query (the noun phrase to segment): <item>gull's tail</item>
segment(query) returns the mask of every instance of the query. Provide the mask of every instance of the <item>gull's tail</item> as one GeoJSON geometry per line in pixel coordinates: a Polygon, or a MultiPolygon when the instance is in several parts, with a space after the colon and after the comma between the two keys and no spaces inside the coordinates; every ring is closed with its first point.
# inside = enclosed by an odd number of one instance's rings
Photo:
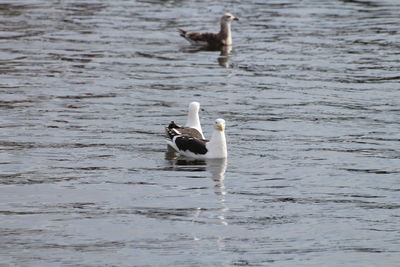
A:
{"type": "Polygon", "coordinates": [[[180,36],[185,37],[186,37],[186,33],[188,32],[182,29],[180,29],[178,28],[179,33],[180,31],[180,36]]]}
{"type": "Polygon", "coordinates": [[[169,127],[165,127],[166,137],[167,138],[171,139],[172,140],[174,136],[182,134],[175,128],[177,128],[181,127],[177,125],[173,122],[175,121],[171,121],[171,123],[167,126],[169,127]]]}

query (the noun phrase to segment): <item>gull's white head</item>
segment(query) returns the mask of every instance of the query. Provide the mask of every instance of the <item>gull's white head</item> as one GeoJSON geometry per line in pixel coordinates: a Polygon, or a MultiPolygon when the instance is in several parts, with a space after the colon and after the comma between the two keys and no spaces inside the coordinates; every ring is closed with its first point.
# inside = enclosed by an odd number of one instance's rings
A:
{"type": "Polygon", "coordinates": [[[221,23],[224,22],[229,23],[234,20],[239,20],[239,19],[230,13],[225,13],[221,18],[221,23]]]}
{"type": "Polygon", "coordinates": [[[198,130],[204,138],[204,136],[202,132],[202,128],[200,122],[199,114],[200,108],[200,103],[196,102],[191,102],[189,105],[189,110],[186,124],[184,125],[187,127],[194,128],[198,130]]]}
{"type": "Polygon", "coordinates": [[[189,105],[189,113],[196,114],[200,111],[200,103],[195,101],[193,103],[192,101],[189,105]]]}
{"type": "Polygon", "coordinates": [[[218,119],[216,119],[215,122],[215,129],[217,129],[219,131],[223,132],[225,129],[225,120],[220,118],[218,119]]]}

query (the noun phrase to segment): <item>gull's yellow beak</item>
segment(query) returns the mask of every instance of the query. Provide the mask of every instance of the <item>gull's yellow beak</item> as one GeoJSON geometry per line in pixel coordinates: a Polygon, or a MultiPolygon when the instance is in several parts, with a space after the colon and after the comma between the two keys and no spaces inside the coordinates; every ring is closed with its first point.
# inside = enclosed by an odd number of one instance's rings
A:
{"type": "Polygon", "coordinates": [[[217,125],[217,129],[220,131],[224,131],[225,127],[224,125],[217,125]]]}

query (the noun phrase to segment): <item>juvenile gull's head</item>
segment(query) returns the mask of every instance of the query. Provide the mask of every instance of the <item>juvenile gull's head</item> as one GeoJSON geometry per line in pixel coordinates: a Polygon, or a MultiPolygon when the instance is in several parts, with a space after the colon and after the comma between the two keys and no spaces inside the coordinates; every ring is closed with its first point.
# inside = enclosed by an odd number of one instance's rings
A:
{"type": "Polygon", "coordinates": [[[230,13],[225,13],[221,18],[221,24],[222,22],[229,23],[234,20],[239,20],[239,19],[230,13]]]}

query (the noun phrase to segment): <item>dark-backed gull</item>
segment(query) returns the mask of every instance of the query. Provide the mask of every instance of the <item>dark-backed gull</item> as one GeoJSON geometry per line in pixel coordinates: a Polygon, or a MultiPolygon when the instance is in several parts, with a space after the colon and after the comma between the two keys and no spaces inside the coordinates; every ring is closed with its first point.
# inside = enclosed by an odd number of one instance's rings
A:
{"type": "Polygon", "coordinates": [[[182,29],[178,29],[180,33],[180,35],[190,42],[190,43],[200,45],[212,47],[219,47],[228,45],[232,45],[231,22],[234,20],[240,20],[234,16],[230,13],[226,13],[221,17],[220,24],[220,30],[217,34],[209,32],[200,33],[198,32],[190,32],[182,29]]]}
{"type": "Polygon", "coordinates": [[[186,126],[180,126],[178,125],[173,121],[165,128],[167,137],[172,139],[172,135],[176,135],[176,132],[172,131],[173,129],[177,130],[180,134],[188,135],[199,139],[205,139],[202,130],[199,117],[200,105],[200,103],[194,101],[189,104],[187,121],[185,125],[186,126]]]}
{"type": "Polygon", "coordinates": [[[188,135],[181,134],[176,130],[172,130],[171,133],[172,137],[166,140],[168,144],[181,154],[188,157],[199,159],[227,158],[227,148],[225,134],[224,132],[225,128],[225,120],[221,119],[217,119],[214,124],[215,130],[212,135],[209,141],[201,139],[196,138],[188,135]]]}

